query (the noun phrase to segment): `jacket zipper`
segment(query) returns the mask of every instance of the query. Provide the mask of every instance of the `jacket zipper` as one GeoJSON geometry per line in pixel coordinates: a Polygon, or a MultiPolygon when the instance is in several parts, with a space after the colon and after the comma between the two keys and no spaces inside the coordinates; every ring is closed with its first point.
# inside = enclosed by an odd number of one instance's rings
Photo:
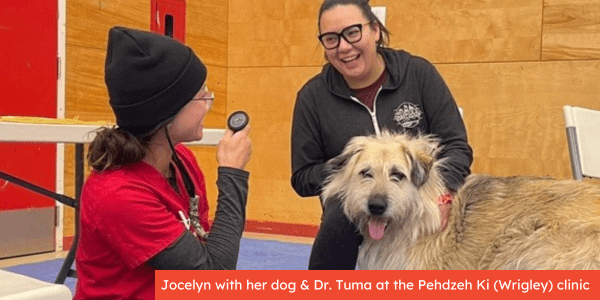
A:
{"type": "Polygon", "coordinates": [[[380,137],[381,134],[376,115],[376,102],[379,94],[383,87],[380,87],[375,96],[373,104],[373,111],[370,110],[367,106],[354,96],[350,96],[350,98],[364,107],[365,107],[371,116],[376,135],[380,137]]]}

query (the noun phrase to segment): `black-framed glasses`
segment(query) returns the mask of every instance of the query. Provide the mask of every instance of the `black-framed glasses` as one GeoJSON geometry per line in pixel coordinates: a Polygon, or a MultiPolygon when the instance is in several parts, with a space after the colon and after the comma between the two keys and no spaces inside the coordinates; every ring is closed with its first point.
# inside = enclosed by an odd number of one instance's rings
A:
{"type": "Polygon", "coordinates": [[[341,37],[347,42],[351,44],[358,42],[362,39],[362,31],[363,25],[367,25],[373,22],[367,22],[369,23],[351,25],[343,29],[340,33],[334,32],[329,32],[318,35],[318,38],[326,50],[336,49],[339,45],[341,37]]]}
{"type": "Polygon", "coordinates": [[[205,87],[203,91],[204,92],[207,94],[200,96],[202,97],[195,98],[193,98],[189,101],[206,101],[208,105],[208,110],[210,110],[212,106],[215,96],[214,97],[214,92],[210,91],[205,87]]]}

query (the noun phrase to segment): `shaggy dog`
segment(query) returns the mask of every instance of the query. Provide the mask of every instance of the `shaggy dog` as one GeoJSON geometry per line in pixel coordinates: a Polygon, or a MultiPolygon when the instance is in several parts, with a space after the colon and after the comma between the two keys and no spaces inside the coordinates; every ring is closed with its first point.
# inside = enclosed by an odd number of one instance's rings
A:
{"type": "Polygon", "coordinates": [[[436,140],[427,136],[413,137],[385,132],[379,137],[357,137],[351,140],[341,155],[328,162],[329,173],[322,194],[324,200],[339,196],[345,214],[356,224],[364,238],[359,254],[358,265],[360,269],[600,269],[600,185],[570,180],[557,180],[527,177],[498,177],[483,175],[471,175],[455,196],[446,229],[440,232],[441,216],[436,199],[446,191],[440,172],[445,162],[435,159],[441,148],[436,140]]]}

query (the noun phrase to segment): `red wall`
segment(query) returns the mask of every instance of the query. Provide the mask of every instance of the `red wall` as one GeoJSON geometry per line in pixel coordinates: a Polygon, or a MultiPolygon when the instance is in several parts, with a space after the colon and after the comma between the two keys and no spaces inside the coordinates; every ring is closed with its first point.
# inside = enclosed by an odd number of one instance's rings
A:
{"type": "MultiPolygon", "coordinates": [[[[2,1],[0,13],[0,115],[38,116],[56,118],[57,105],[57,0],[24,0],[20,1],[2,1]]],[[[55,190],[56,156],[56,148],[54,144],[0,143],[0,170],[51,190],[55,190]]],[[[7,210],[23,208],[54,206],[54,200],[41,196],[0,180],[0,210],[7,210]]]]}

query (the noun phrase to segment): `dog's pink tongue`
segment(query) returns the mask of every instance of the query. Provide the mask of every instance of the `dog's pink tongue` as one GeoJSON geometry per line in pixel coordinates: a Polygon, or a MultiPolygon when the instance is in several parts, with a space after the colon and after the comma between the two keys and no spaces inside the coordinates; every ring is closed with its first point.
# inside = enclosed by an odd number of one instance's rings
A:
{"type": "Polygon", "coordinates": [[[370,220],[368,226],[369,224],[369,234],[371,238],[375,240],[379,240],[383,237],[385,228],[385,224],[370,220]]]}

